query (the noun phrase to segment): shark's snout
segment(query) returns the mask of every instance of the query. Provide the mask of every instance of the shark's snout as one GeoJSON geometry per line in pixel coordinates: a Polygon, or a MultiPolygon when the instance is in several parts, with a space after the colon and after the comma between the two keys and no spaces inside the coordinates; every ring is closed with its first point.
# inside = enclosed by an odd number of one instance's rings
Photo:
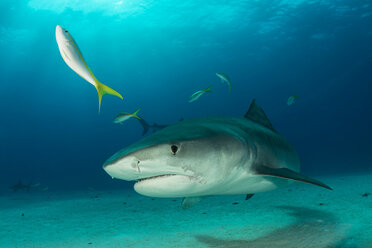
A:
{"type": "Polygon", "coordinates": [[[141,171],[139,165],[140,167],[140,160],[134,157],[130,156],[131,157],[126,157],[119,160],[103,164],[103,168],[111,177],[130,181],[131,180],[135,180],[139,178],[141,171]]]}

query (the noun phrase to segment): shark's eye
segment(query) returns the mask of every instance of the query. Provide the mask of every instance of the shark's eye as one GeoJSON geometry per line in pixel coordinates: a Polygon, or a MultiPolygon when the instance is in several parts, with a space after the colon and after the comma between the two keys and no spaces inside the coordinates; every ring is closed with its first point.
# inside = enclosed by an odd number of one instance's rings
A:
{"type": "Polygon", "coordinates": [[[65,30],[66,33],[69,33],[67,32],[69,31],[65,30]]]}
{"type": "Polygon", "coordinates": [[[174,156],[178,150],[178,147],[176,145],[172,145],[171,148],[171,150],[173,154],[174,156]]]}

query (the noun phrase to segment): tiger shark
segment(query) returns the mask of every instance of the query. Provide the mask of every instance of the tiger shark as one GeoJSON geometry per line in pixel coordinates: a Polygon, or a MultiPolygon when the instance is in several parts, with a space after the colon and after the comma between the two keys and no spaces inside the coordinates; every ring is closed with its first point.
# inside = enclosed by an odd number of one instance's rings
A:
{"type": "Polygon", "coordinates": [[[21,180],[19,180],[18,183],[10,187],[9,188],[13,190],[15,192],[19,191],[20,190],[24,190],[28,192],[29,192],[31,188],[36,187],[40,185],[39,183],[34,183],[30,182],[30,183],[26,185],[27,184],[23,184],[21,180]]]}
{"type": "Polygon", "coordinates": [[[254,194],[271,190],[288,185],[291,181],[298,181],[323,187],[332,190],[329,186],[317,180],[310,178],[299,173],[300,167],[299,157],[291,144],[275,130],[261,107],[253,100],[248,111],[244,117],[205,117],[186,120],[170,125],[159,131],[117,152],[104,163],[103,169],[113,178],[131,181],[135,181],[134,190],[140,194],[152,197],[183,197],[182,205],[184,209],[192,206],[205,196],[218,195],[247,194],[247,200],[254,194]]]}

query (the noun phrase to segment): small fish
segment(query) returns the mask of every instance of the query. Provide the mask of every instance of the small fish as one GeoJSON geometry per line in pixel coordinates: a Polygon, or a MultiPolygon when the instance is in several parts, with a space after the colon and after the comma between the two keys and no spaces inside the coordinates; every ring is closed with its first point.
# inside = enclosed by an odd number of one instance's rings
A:
{"type": "Polygon", "coordinates": [[[367,197],[372,194],[370,193],[365,193],[361,196],[363,197],[367,197]]]}
{"type": "Polygon", "coordinates": [[[298,97],[296,94],[296,91],[293,95],[288,98],[287,103],[288,106],[292,105],[298,97]]]}
{"type": "Polygon", "coordinates": [[[138,117],[137,113],[138,113],[140,109],[138,109],[138,110],[131,114],[129,113],[124,112],[120,113],[115,117],[114,122],[114,123],[118,123],[122,124],[125,121],[131,118],[132,117],[134,117],[138,119],[142,119],[139,117],[138,117]]]}
{"type": "Polygon", "coordinates": [[[191,95],[188,102],[190,102],[190,103],[195,101],[199,98],[205,93],[208,92],[213,92],[209,89],[211,89],[212,85],[207,88],[203,90],[200,90],[196,92],[191,95]]]}
{"type": "Polygon", "coordinates": [[[221,80],[221,82],[224,82],[228,84],[229,90],[230,92],[231,90],[231,83],[230,79],[227,74],[223,73],[216,73],[216,77],[217,75],[221,80]]]}
{"type": "Polygon", "coordinates": [[[56,38],[59,49],[62,57],[66,64],[81,77],[90,83],[96,88],[98,93],[99,107],[100,112],[101,102],[102,96],[108,94],[116,96],[122,99],[124,98],[117,92],[111,88],[99,82],[90,69],[85,61],[79,48],[75,41],[67,30],[58,25],[57,24],[56,31],[56,38]]]}

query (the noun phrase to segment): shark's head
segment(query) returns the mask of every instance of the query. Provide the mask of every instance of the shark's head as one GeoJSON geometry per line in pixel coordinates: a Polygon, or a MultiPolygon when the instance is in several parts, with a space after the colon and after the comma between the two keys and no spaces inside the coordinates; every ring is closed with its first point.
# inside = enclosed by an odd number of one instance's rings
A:
{"type": "Polygon", "coordinates": [[[223,185],[223,180],[228,180],[230,175],[233,171],[232,166],[238,168],[247,155],[245,144],[240,139],[233,135],[223,131],[218,127],[209,127],[205,122],[196,120],[185,121],[169,126],[154,134],[118,152],[105,162],[103,168],[109,175],[115,178],[131,181],[137,181],[133,187],[138,193],[149,196],[156,197],[180,197],[204,195],[212,194],[211,189],[215,189],[215,185],[223,185]]]}

